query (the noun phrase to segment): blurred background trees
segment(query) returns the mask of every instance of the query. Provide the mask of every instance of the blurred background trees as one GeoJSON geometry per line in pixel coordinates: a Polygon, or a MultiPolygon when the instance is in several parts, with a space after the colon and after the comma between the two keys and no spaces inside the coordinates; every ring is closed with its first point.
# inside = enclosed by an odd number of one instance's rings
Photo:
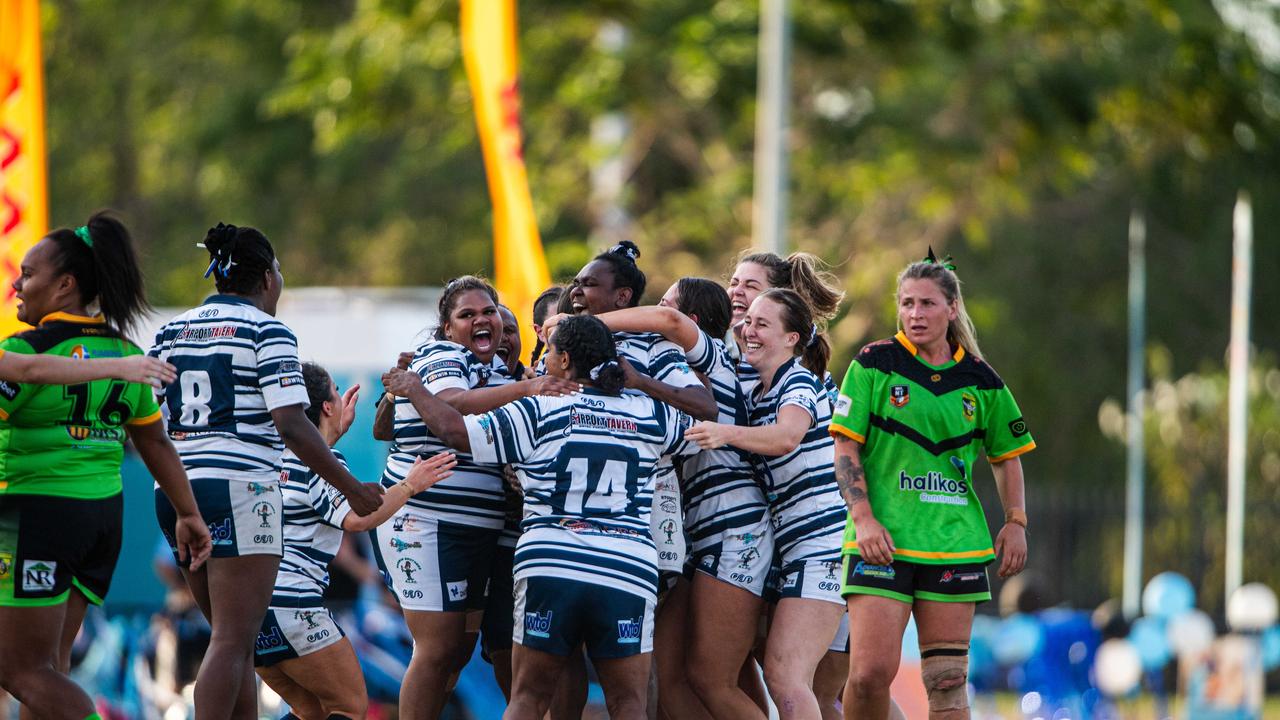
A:
{"type": "MultiPolygon", "coordinates": [[[[1280,256],[1272,231],[1280,204],[1280,35],[1275,8],[1258,0],[1133,0],[928,2],[806,0],[794,3],[790,242],[831,262],[850,295],[846,311],[831,327],[838,375],[860,343],[891,332],[893,273],[929,245],[955,255],[986,353],[1015,391],[1042,449],[1025,459],[1030,485],[1033,561],[1058,599],[1089,605],[1120,591],[1123,459],[1113,416],[1124,390],[1126,223],[1132,206],[1147,214],[1153,390],[1148,422],[1150,517],[1146,576],[1170,568],[1200,579],[1207,608],[1221,602],[1225,413],[1223,360],[1228,334],[1231,205],[1239,188],[1252,192],[1256,216],[1254,342],[1264,354],[1255,382],[1246,576],[1280,586],[1280,568],[1260,550],[1280,505],[1280,430],[1275,383],[1280,256]]],[[[192,247],[217,220],[258,225],[275,241],[290,285],[436,285],[456,274],[491,268],[489,201],[460,51],[456,0],[215,0],[157,4],[140,0],[48,0],[44,6],[52,224],[73,226],[99,206],[117,207],[135,228],[157,304],[195,303],[206,291],[203,255],[192,247]]],[[[592,3],[524,0],[520,3],[523,120],[533,196],[553,276],[564,279],[620,234],[638,241],[654,298],[682,274],[723,277],[735,253],[749,246],[758,8],[756,0],[600,0],[592,3]]]]}

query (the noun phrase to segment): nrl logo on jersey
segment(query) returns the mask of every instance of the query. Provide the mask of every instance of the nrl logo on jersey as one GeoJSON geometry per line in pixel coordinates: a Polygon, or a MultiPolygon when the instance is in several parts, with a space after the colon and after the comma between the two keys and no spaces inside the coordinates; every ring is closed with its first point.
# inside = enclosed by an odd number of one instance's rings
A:
{"type": "Polygon", "coordinates": [[[909,387],[906,385],[893,385],[890,389],[890,402],[893,407],[898,408],[904,407],[910,400],[909,387]]]}

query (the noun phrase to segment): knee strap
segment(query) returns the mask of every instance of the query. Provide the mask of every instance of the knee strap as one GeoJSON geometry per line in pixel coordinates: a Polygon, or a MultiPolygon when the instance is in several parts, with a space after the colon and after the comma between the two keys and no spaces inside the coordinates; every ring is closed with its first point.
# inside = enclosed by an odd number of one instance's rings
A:
{"type": "Polygon", "coordinates": [[[940,712],[968,708],[967,681],[968,657],[968,643],[951,643],[935,643],[921,646],[921,669],[923,682],[928,695],[930,712],[940,712]]]}

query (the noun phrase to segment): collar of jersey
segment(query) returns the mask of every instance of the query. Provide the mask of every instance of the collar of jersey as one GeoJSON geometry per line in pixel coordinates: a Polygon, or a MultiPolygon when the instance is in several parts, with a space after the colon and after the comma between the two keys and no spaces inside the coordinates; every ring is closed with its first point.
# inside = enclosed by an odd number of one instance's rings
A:
{"type": "Polygon", "coordinates": [[[60,321],[84,324],[105,324],[105,317],[99,313],[93,316],[88,316],[78,315],[59,311],[48,314],[40,320],[39,325],[43,325],[50,322],[60,321]]]}
{"type": "Polygon", "coordinates": [[[787,360],[775,370],[770,382],[767,390],[764,390],[764,383],[758,383],[751,391],[759,397],[773,391],[777,388],[779,379],[799,360],[794,356],[787,360]]]}
{"type": "Polygon", "coordinates": [[[918,348],[908,339],[904,331],[899,331],[895,336],[896,340],[915,357],[918,361],[927,366],[934,369],[943,369],[959,362],[965,356],[965,351],[962,346],[958,346],[950,361],[941,365],[934,365],[926,361],[919,356],[918,348]]]}
{"type": "Polygon", "coordinates": [[[251,301],[241,296],[226,294],[215,294],[205,299],[204,304],[220,303],[227,304],[235,304],[252,305],[251,301]]]}

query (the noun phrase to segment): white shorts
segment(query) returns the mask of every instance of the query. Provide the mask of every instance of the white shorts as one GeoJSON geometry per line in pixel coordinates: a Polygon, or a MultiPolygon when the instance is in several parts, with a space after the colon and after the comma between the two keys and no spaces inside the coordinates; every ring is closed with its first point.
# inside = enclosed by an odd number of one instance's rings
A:
{"type": "Polygon", "coordinates": [[[660,573],[671,573],[680,574],[683,570],[686,554],[686,546],[680,492],[675,473],[666,473],[655,485],[651,515],[651,533],[658,555],[657,567],[660,573]]]}
{"type": "Polygon", "coordinates": [[[373,535],[375,556],[387,586],[396,596],[403,610],[426,611],[458,611],[483,610],[500,530],[453,524],[433,519],[417,508],[405,507],[389,520],[376,528],[373,535]]]}
{"type": "Polygon", "coordinates": [[[718,542],[693,551],[691,561],[693,569],[760,596],[764,594],[774,553],[772,528],[766,516],[756,527],[747,529],[735,528],[734,532],[723,535],[718,542]]]}
{"type": "Polygon", "coordinates": [[[832,642],[829,647],[829,651],[835,652],[846,653],[850,653],[849,618],[847,610],[842,616],[840,625],[832,642]]]}
{"type": "Polygon", "coordinates": [[[267,667],[283,661],[308,655],[336,643],[344,637],[344,633],[326,608],[299,608],[269,607],[256,640],[254,661],[255,667],[267,667]]]}
{"type": "Polygon", "coordinates": [[[846,603],[841,593],[842,584],[840,576],[842,568],[842,561],[803,560],[788,564],[776,571],[775,601],[790,598],[801,598],[826,601],[845,607],[846,603]]]}

